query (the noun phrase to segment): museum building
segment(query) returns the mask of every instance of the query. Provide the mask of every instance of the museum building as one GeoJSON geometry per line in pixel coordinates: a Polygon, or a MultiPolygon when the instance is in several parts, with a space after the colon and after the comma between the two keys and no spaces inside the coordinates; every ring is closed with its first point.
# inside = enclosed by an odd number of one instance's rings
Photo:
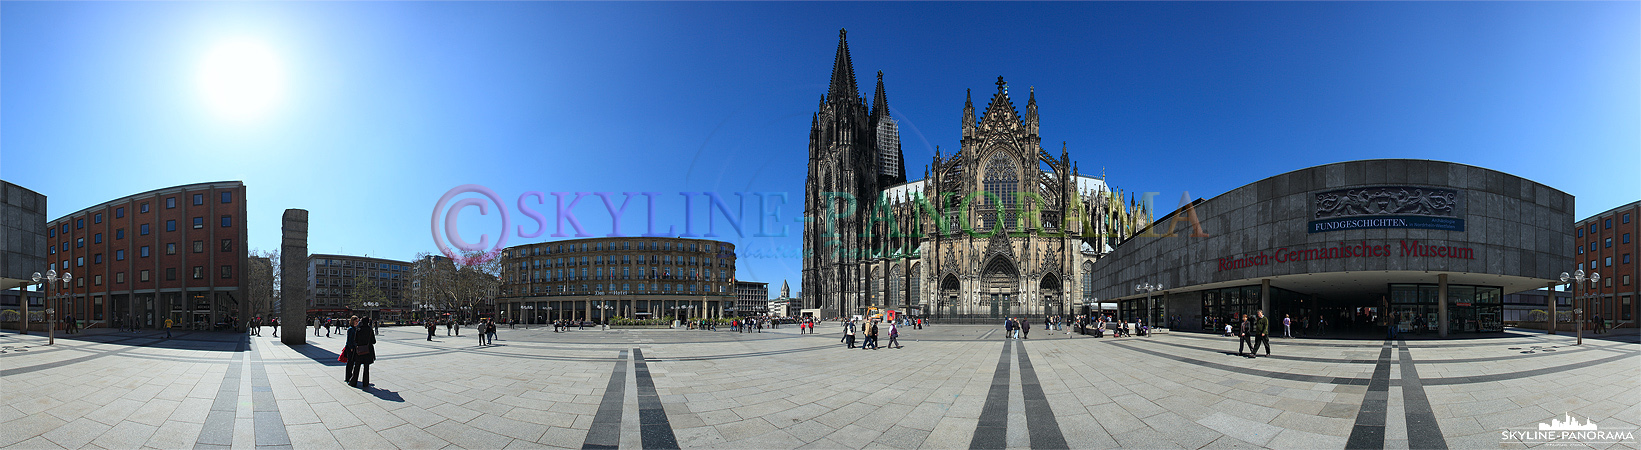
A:
{"type": "Polygon", "coordinates": [[[1566,231],[1573,222],[1574,196],[1530,180],[1481,167],[1429,160],[1393,159],[1350,161],[1307,168],[1266,178],[1207,200],[1198,199],[1157,220],[1092,264],[1093,287],[1084,302],[1116,302],[1119,316],[1186,330],[1218,330],[1235,315],[1263,310],[1276,323],[1291,316],[1296,335],[1305,327],[1383,333],[1388,325],[1402,332],[1439,334],[1502,331],[1504,295],[1555,285],[1561,273],[1574,270],[1572,236],[1566,231]]]}

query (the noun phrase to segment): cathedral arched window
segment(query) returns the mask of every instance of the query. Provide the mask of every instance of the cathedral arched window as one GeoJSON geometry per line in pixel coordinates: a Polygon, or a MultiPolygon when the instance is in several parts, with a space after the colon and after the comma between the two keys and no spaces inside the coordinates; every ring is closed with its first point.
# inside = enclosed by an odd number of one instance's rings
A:
{"type": "Polygon", "coordinates": [[[986,230],[994,229],[999,212],[1003,213],[1004,224],[1005,229],[1014,222],[1014,211],[1020,176],[1018,167],[1005,150],[993,154],[987,164],[982,182],[982,186],[987,195],[986,204],[991,205],[991,211],[982,211],[983,225],[986,230]]]}
{"type": "Polygon", "coordinates": [[[1082,296],[1084,302],[1091,302],[1093,298],[1093,270],[1092,263],[1085,261],[1082,265],[1081,276],[1080,280],[1082,296]]]}
{"type": "Polygon", "coordinates": [[[909,290],[908,305],[916,305],[920,303],[920,284],[922,268],[920,264],[913,264],[912,276],[908,283],[910,283],[909,290]]]}
{"type": "Polygon", "coordinates": [[[889,307],[894,308],[900,307],[903,303],[902,294],[902,290],[904,274],[901,266],[897,264],[892,268],[889,283],[890,292],[888,297],[889,307]]]}

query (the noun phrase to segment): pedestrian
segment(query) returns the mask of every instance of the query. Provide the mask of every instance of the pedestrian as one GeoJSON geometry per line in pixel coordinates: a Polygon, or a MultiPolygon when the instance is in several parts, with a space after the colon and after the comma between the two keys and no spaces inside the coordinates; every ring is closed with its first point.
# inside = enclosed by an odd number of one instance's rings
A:
{"type": "Polygon", "coordinates": [[[433,320],[428,320],[423,324],[427,332],[427,336],[426,340],[431,342],[436,332],[436,324],[433,320]]]}
{"type": "Polygon", "coordinates": [[[320,336],[320,328],[321,324],[320,319],[316,318],[312,320],[314,334],[315,338],[320,336]]]}
{"type": "Polygon", "coordinates": [[[893,348],[899,348],[903,347],[898,343],[898,338],[899,334],[897,325],[891,324],[889,327],[888,335],[889,335],[888,347],[893,348]]]}
{"type": "Polygon", "coordinates": [[[1291,315],[1285,314],[1283,319],[1284,333],[1284,338],[1292,338],[1291,329],[1291,315]]]}
{"type": "Polygon", "coordinates": [[[494,345],[494,341],[497,334],[497,325],[494,321],[490,321],[487,326],[486,330],[487,338],[487,343],[490,345],[494,345]]]}
{"type": "Polygon", "coordinates": [[[374,348],[375,340],[372,323],[369,317],[352,319],[353,326],[346,331],[347,343],[344,351],[351,351],[346,368],[346,380],[350,386],[368,390],[369,386],[369,368],[375,359],[374,348]]]}
{"type": "Polygon", "coordinates": [[[1268,328],[1269,322],[1261,310],[1257,310],[1258,317],[1254,323],[1254,331],[1255,335],[1251,355],[1256,356],[1260,346],[1262,343],[1266,351],[1266,355],[1270,357],[1270,342],[1268,338],[1268,328]]]}
{"type": "Polygon", "coordinates": [[[867,321],[866,336],[866,345],[861,346],[864,348],[870,347],[870,349],[875,350],[879,348],[879,333],[880,329],[879,325],[879,321],[875,319],[872,319],[867,321]]]}
{"type": "Polygon", "coordinates": [[[280,326],[280,319],[276,318],[271,319],[273,330],[272,337],[278,337],[280,326]]]}
{"type": "Polygon", "coordinates": [[[1029,332],[1032,327],[1025,325],[1027,323],[1025,319],[1021,318],[1020,323],[1024,326],[1020,326],[1018,331],[1021,333],[1020,339],[1029,339],[1029,332]]]}
{"type": "Polygon", "coordinates": [[[171,330],[174,324],[173,320],[170,318],[166,318],[164,322],[166,333],[166,338],[168,339],[172,337],[171,330]]]}
{"type": "Polygon", "coordinates": [[[446,325],[447,337],[452,336],[454,331],[454,321],[446,321],[446,325]]]}
{"type": "Polygon", "coordinates": [[[1004,335],[1004,339],[1014,338],[1014,323],[1012,318],[1006,318],[1003,325],[1005,331],[1004,335]]]}
{"type": "Polygon", "coordinates": [[[844,323],[845,332],[844,333],[843,340],[848,349],[854,349],[856,328],[854,322],[851,320],[844,323]]]}
{"type": "Polygon", "coordinates": [[[1246,314],[1239,314],[1240,320],[1238,327],[1238,331],[1237,335],[1240,337],[1240,341],[1238,353],[1239,356],[1248,356],[1244,351],[1244,347],[1249,348],[1253,348],[1253,343],[1251,333],[1253,325],[1249,320],[1246,314]]]}
{"type": "Polygon", "coordinates": [[[335,318],[329,318],[325,320],[325,333],[327,338],[331,337],[332,332],[332,328],[334,328],[335,324],[335,318]]]}

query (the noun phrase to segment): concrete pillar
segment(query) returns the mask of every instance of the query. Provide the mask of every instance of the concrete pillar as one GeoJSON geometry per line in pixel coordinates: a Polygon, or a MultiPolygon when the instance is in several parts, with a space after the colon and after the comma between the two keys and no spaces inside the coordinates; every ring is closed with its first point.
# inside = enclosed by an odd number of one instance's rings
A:
{"type": "Polygon", "coordinates": [[[280,246],[281,298],[281,342],[287,345],[304,345],[307,334],[306,326],[311,320],[305,316],[309,298],[308,283],[308,249],[307,242],[308,220],[308,211],[301,209],[286,209],[282,217],[282,237],[280,246]]]}
{"type": "Polygon", "coordinates": [[[1554,289],[1557,283],[1547,283],[1547,310],[1549,314],[1547,321],[1547,334],[1554,335],[1557,330],[1557,303],[1554,289]]]}
{"type": "Polygon", "coordinates": [[[1438,334],[1440,338],[1446,338],[1449,333],[1448,287],[1448,274],[1439,274],[1438,277],[1438,319],[1439,323],[1438,334]]]}
{"type": "Polygon", "coordinates": [[[1266,317],[1275,317],[1274,311],[1270,309],[1270,279],[1262,279],[1260,295],[1261,299],[1260,304],[1260,309],[1265,312],[1266,317]]]}

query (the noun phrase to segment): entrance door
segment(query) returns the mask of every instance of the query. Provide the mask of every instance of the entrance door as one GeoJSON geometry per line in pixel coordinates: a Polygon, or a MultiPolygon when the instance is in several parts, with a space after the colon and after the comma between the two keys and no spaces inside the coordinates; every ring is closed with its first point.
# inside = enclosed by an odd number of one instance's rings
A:
{"type": "Polygon", "coordinates": [[[999,313],[1000,305],[999,294],[990,294],[990,317],[995,319],[1000,317],[999,313]]]}

